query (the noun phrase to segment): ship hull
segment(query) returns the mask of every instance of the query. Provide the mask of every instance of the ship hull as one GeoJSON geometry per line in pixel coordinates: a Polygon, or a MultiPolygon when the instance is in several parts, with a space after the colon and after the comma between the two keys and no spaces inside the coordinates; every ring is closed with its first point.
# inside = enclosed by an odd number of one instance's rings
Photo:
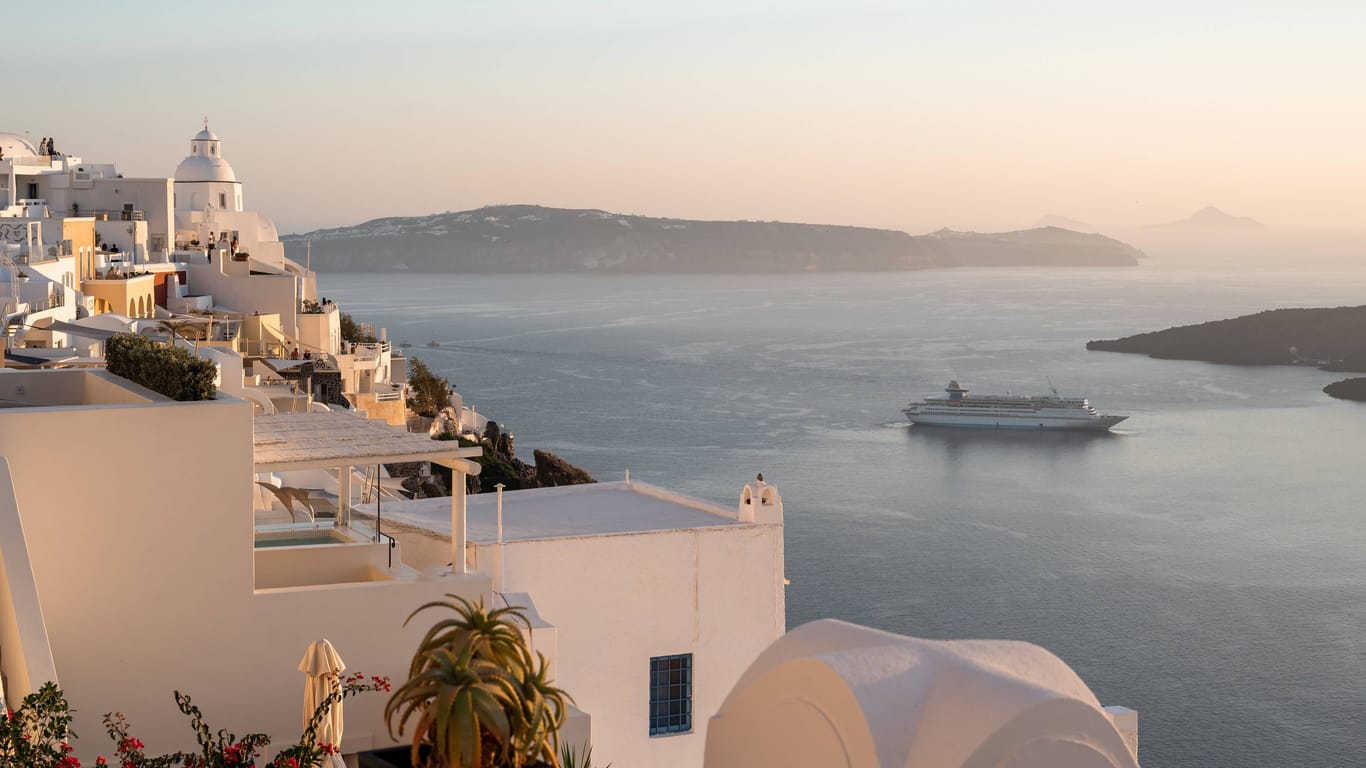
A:
{"type": "Polygon", "coordinates": [[[903,411],[909,420],[916,425],[943,427],[987,429],[1037,430],[1103,431],[1108,430],[1128,417],[1101,415],[1100,417],[1078,418],[1035,416],[1017,416],[982,414],[920,414],[903,411]]]}

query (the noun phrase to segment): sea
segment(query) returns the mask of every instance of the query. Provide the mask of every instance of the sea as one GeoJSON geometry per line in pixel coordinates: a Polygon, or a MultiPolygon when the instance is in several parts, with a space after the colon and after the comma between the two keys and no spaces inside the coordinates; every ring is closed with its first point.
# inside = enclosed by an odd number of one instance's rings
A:
{"type": "Polygon", "coordinates": [[[1366,268],[1221,268],[1151,260],[1136,268],[963,269],[902,272],[677,276],[323,274],[319,290],[448,378],[475,408],[512,431],[520,455],[546,448],[606,481],[630,476],[731,507],[757,472],[779,487],[786,509],[787,624],[833,617],[922,638],[1013,638],[1040,644],[1074,667],[1102,701],[1139,711],[1141,763],[1148,766],[1366,766],[1366,404],[1333,400],[1320,388],[1343,376],[1305,367],[1229,367],[1085,350],[1085,342],[1284,307],[1366,304],[1366,268]],[[941,391],[951,378],[980,393],[1044,393],[1050,386],[1130,418],[1109,434],[1024,433],[912,427],[899,411],[908,401],[941,391]]]}

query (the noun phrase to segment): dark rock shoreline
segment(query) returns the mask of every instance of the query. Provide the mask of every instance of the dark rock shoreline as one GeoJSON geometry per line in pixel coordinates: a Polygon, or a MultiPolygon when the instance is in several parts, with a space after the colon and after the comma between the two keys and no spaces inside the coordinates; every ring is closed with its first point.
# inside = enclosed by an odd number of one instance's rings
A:
{"type": "MultiPolygon", "coordinates": [[[[1157,359],[1190,360],[1232,365],[1311,365],[1327,371],[1366,372],[1366,306],[1351,307],[1271,310],[1236,318],[1178,327],[1111,340],[1095,340],[1087,343],[1087,350],[1146,354],[1157,359]]],[[[1355,378],[1336,382],[1324,388],[1325,393],[1340,399],[1366,401],[1366,378],[1355,378]]]]}
{"type": "MultiPolygon", "coordinates": [[[[597,483],[590,473],[547,451],[533,450],[534,464],[529,465],[516,456],[513,436],[503,430],[497,422],[489,421],[477,442],[452,434],[434,437],[441,440],[458,440],[462,446],[483,446],[484,454],[474,460],[481,465],[480,475],[467,477],[467,493],[492,493],[498,483],[510,490],[597,483]]],[[[447,468],[422,462],[385,465],[392,477],[402,478],[402,487],[416,498],[450,496],[451,471],[447,468]]]]}
{"type": "Polygon", "coordinates": [[[1366,402],[1366,377],[1356,377],[1333,382],[1323,388],[1324,393],[1339,399],[1361,402],[1366,402]]]}

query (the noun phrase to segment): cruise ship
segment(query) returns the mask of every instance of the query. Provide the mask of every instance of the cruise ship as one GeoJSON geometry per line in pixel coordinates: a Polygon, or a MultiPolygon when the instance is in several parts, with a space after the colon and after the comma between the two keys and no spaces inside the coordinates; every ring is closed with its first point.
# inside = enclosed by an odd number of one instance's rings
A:
{"type": "Polygon", "coordinates": [[[969,396],[969,390],[952,380],[942,395],[933,395],[920,402],[912,403],[902,411],[912,423],[939,426],[1004,429],[1107,430],[1128,417],[1100,414],[1085,398],[1060,396],[1055,389],[1049,395],[1035,396],[1005,395],[987,395],[969,396]]]}

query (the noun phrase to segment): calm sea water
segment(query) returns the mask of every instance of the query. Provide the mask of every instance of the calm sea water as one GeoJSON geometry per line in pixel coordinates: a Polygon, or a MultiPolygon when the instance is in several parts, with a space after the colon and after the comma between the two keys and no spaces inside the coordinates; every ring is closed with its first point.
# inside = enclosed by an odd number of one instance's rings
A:
{"type": "Polygon", "coordinates": [[[827,615],[917,636],[1014,638],[1042,644],[1076,668],[1103,702],[1138,708],[1144,766],[1366,766],[1366,405],[1334,401],[1318,390],[1337,376],[1310,369],[1218,366],[1085,351],[1085,341],[1280,307],[1366,304],[1366,271],[1210,272],[1150,265],[1130,270],[956,270],[903,273],[733,277],[445,276],[322,276],[322,291],[360,318],[374,321],[456,385],[479,411],[509,425],[522,451],[544,447],[604,478],[632,476],[731,506],[744,482],[760,471],[783,492],[787,515],[788,616],[791,626],[827,615]],[[1132,417],[1110,435],[971,432],[909,427],[899,412],[907,400],[939,391],[951,377],[981,391],[1042,392],[1049,376],[1060,390],[1132,417]]]}

